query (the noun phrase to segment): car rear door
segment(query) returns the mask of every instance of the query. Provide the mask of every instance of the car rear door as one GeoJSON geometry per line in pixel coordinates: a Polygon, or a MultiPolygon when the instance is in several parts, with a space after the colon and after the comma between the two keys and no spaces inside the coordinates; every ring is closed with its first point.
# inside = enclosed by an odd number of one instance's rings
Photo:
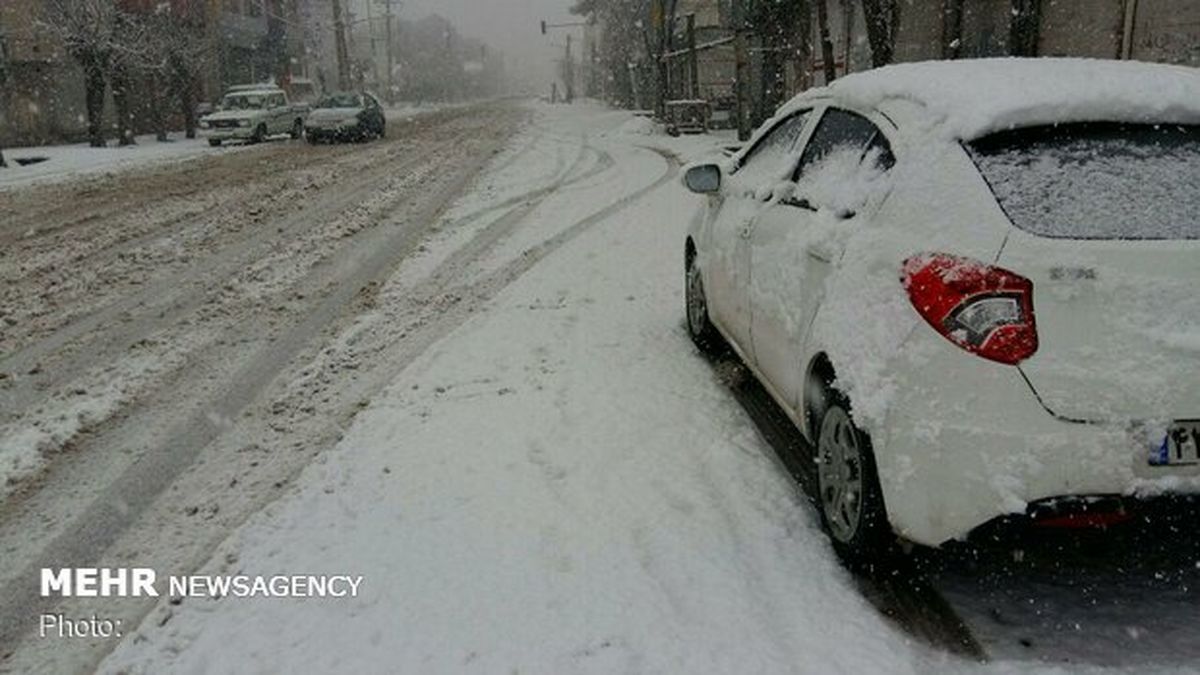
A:
{"type": "Polygon", "coordinates": [[[1200,127],[1161,125],[1076,124],[1005,132],[973,143],[968,148],[1015,227],[997,262],[1031,280],[1039,350],[1019,367],[1045,406],[1056,414],[1070,419],[1148,422],[1160,435],[1177,422],[1200,420],[1200,127]]]}
{"type": "Polygon", "coordinates": [[[761,210],[752,229],[751,264],[752,288],[750,293],[753,337],[758,368],[779,398],[792,407],[798,406],[807,358],[804,340],[823,296],[826,276],[840,254],[835,228],[856,226],[876,180],[894,164],[890,145],[878,126],[862,115],[836,107],[825,108],[806,143],[792,177],[794,186],[788,194],[781,194],[761,210]]]}
{"type": "Polygon", "coordinates": [[[808,109],[784,118],[759,138],[741,159],[735,171],[726,179],[722,188],[722,200],[712,225],[705,284],[712,316],[749,362],[754,360],[751,331],[750,284],[750,239],[753,224],[758,213],[770,198],[776,186],[785,180],[795,160],[795,151],[810,114],[808,109]]]}

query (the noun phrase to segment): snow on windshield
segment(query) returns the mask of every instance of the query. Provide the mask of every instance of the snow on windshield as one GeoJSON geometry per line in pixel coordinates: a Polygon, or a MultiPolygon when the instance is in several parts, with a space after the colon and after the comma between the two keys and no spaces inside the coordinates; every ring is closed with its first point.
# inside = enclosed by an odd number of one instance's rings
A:
{"type": "Polygon", "coordinates": [[[971,154],[1014,225],[1039,236],[1084,239],[1200,239],[1200,127],[1079,124],[1019,130],[993,135],[970,144],[971,154]]]}

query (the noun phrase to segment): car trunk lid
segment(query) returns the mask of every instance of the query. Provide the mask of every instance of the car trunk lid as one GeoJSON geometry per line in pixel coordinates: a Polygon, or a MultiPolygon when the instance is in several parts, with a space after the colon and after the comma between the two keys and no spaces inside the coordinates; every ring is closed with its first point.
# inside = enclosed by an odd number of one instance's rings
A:
{"type": "Polygon", "coordinates": [[[1200,126],[1086,123],[1013,130],[970,143],[967,148],[1015,227],[996,262],[1031,280],[1039,348],[1019,367],[1045,406],[1060,417],[1084,420],[1165,420],[1200,419],[1200,126]]]}

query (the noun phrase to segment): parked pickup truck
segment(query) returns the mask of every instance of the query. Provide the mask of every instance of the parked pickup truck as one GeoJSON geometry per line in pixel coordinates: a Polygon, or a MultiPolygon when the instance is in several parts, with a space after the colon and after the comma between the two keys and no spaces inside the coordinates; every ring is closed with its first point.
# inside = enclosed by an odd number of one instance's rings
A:
{"type": "Polygon", "coordinates": [[[228,140],[242,140],[257,143],[272,135],[288,133],[296,140],[302,136],[308,112],[308,106],[290,104],[286,92],[281,89],[264,85],[260,87],[236,87],[228,91],[223,97],[216,111],[200,119],[200,128],[206,130],[210,145],[217,146],[228,140]]]}

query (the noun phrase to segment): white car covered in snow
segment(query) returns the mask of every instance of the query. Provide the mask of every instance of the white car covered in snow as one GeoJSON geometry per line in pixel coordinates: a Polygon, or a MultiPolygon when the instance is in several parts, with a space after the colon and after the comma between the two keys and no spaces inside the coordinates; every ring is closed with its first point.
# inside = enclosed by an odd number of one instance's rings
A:
{"type": "Polygon", "coordinates": [[[857,563],[885,553],[897,538],[938,546],[1004,514],[1096,519],[1095,504],[1136,496],[1200,491],[1200,76],[1196,69],[1125,62],[1058,59],[995,59],[898,65],[845,78],[795,98],[757,132],[743,151],[721,163],[695,166],[685,173],[687,187],[708,197],[686,240],[686,306],[689,331],[702,348],[729,343],[811,442],[822,520],[840,556],[857,563]]]}
{"type": "Polygon", "coordinates": [[[206,132],[210,145],[219,146],[225,141],[238,140],[258,143],[273,135],[288,134],[295,140],[302,136],[308,112],[307,106],[290,104],[286,93],[281,89],[270,87],[239,86],[232,89],[223,97],[217,111],[200,119],[200,128],[206,132]]]}

